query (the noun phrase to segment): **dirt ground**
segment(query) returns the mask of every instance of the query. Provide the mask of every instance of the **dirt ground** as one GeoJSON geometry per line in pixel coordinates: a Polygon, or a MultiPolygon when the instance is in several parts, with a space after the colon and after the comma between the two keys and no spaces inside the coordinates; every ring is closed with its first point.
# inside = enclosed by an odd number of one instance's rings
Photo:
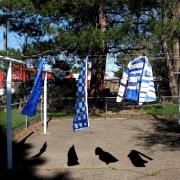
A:
{"type": "Polygon", "coordinates": [[[21,157],[21,161],[16,161],[18,162],[14,168],[15,173],[25,172],[23,176],[32,179],[37,179],[90,180],[134,180],[138,179],[145,180],[179,180],[180,174],[180,126],[178,125],[176,120],[159,118],[143,117],[134,116],[129,117],[125,115],[122,118],[118,117],[106,119],[90,119],[90,127],[86,129],[77,132],[73,132],[72,127],[72,119],[52,119],[48,124],[47,134],[43,134],[43,125],[40,123],[33,125],[27,129],[24,130],[14,136],[15,143],[23,145],[23,153],[21,157]],[[97,147],[99,147],[103,150],[98,155],[94,154],[97,147]],[[108,164],[104,162],[112,162],[112,156],[119,160],[108,164]],[[73,166],[67,166],[70,161],[72,162],[73,166]],[[75,158],[73,155],[75,149],[75,158]],[[143,154],[149,157],[146,157],[141,154],[143,154]]]}

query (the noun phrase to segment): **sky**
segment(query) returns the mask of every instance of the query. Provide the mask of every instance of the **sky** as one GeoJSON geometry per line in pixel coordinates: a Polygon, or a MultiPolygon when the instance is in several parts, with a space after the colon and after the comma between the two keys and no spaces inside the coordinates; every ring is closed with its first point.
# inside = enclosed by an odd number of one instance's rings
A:
{"type": "Polygon", "coordinates": [[[116,58],[116,56],[107,56],[106,63],[106,74],[109,76],[113,76],[114,75],[114,71],[115,73],[118,69],[117,65],[115,64],[116,58]]]}
{"type": "MultiPolygon", "coordinates": [[[[16,49],[20,48],[22,41],[21,37],[16,34],[11,32],[12,33],[8,33],[8,47],[12,48],[16,48],[16,49]]],[[[1,26],[0,29],[0,50],[4,49],[3,48],[3,32],[4,30],[1,26]]]]}
{"type": "MultiPolygon", "coordinates": [[[[15,33],[11,33],[13,32],[9,33],[8,34],[8,47],[17,49],[21,49],[21,45],[23,41],[22,37],[19,36],[15,33]]],[[[115,58],[117,57],[113,56],[107,56],[106,67],[106,74],[109,76],[113,76],[114,72],[113,74],[113,71],[117,71],[118,69],[118,67],[114,64],[116,63],[114,63],[116,59],[115,58]]],[[[4,30],[1,26],[0,29],[0,50],[4,49],[3,48],[3,30],[4,30]]]]}

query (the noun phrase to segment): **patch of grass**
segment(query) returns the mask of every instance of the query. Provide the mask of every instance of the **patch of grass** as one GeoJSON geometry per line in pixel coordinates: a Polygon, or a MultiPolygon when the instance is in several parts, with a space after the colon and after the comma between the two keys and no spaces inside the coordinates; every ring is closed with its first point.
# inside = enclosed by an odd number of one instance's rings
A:
{"type": "Polygon", "coordinates": [[[67,109],[62,109],[62,110],[55,112],[48,112],[47,114],[48,116],[57,117],[67,117],[65,116],[69,117],[67,116],[73,116],[75,112],[73,111],[75,110],[67,109]]]}
{"type": "Polygon", "coordinates": [[[170,116],[177,115],[178,113],[178,105],[174,104],[165,104],[163,105],[156,105],[148,106],[144,106],[143,109],[147,114],[154,115],[161,115],[170,116]]]}
{"type": "MultiPolygon", "coordinates": [[[[26,123],[26,116],[22,115],[19,110],[12,110],[12,128],[14,129],[26,123]]],[[[69,109],[70,110],[62,110],[58,112],[51,112],[47,114],[48,116],[57,117],[67,117],[72,116],[74,115],[74,111],[69,109]]],[[[6,112],[0,111],[0,125],[1,125],[5,128],[6,128],[7,120],[6,116],[6,112]]],[[[36,113],[36,115],[32,117],[28,117],[28,122],[35,120],[40,119],[40,113],[36,113]]]]}
{"type": "MultiPolygon", "coordinates": [[[[13,129],[22,125],[25,124],[26,120],[26,117],[23,115],[21,115],[20,111],[16,110],[12,110],[12,127],[13,129]]],[[[0,115],[0,125],[3,125],[1,126],[6,127],[7,122],[6,113],[7,112],[2,112],[1,110],[0,115]]],[[[34,120],[40,117],[40,115],[38,112],[37,115],[31,118],[28,118],[28,121],[34,120]]]]}

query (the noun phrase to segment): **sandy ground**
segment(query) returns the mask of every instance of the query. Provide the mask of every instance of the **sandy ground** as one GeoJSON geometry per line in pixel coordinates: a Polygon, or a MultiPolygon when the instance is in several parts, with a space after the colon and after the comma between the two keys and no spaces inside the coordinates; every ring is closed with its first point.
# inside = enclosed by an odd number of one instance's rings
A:
{"type": "MultiPolygon", "coordinates": [[[[73,132],[72,127],[72,119],[53,119],[49,122],[48,127],[47,134],[43,134],[43,128],[42,124],[37,124],[30,127],[29,129],[17,134],[14,138],[17,142],[26,137],[23,142],[27,147],[22,157],[29,163],[32,159],[40,160],[28,166],[31,170],[27,172],[33,173],[33,177],[41,179],[59,179],[106,180],[133,180],[137,179],[146,180],[180,180],[180,127],[175,120],[156,118],[141,118],[136,117],[126,118],[124,115],[124,118],[94,119],[90,119],[90,128],[77,132],[73,132]],[[136,167],[127,155],[132,151],[130,150],[135,150],[153,159],[153,161],[142,156],[140,157],[148,162],[144,163],[145,167],[136,167]],[[104,161],[100,160],[98,155],[95,155],[95,150],[98,146],[115,157],[118,161],[113,163],[107,164],[104,161]],[[67,165],[69,149],[74,145],[79,164],[72,166],[67,165]]],[[[138,161],[135,155],[133,160],[138,161]]]]}

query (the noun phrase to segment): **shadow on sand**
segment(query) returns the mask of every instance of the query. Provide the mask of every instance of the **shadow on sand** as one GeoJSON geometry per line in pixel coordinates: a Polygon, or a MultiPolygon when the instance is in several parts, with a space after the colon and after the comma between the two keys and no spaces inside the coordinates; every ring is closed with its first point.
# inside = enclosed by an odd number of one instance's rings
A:
{"type": "Polygon", "coordinates": [[[0,179],[26,179],[45,180],[57,180],[68,180],[73,179],[70,174],[69,172],[65,172],[59,173],[55,175],[52,177],[40,177],[35,174],[35,170],[34,168],[43,164],[47,162],[45,158],[43,158],[39,156],[46,151],[47,144],[45,142],[40,151],[35,157],[36,158],[27,158],[28,156],[29,149],[33,147],[32,144],[26,143],[27,138],[33,134],[33,132],[32,132],[27,136],[19,142],[17,143],[13,141],[12,143],[13,151],[13,170],[7,170],[7,164],[6,159],[7,155],[6,140],[5,130],[0,126],[0,179]]]}
{"type": "Polygon", "coordinates": [[[72,146],[71,146],[69,150],[67,155],[68,159],[67,165],[70,166],[72,166],[79,165],[77,153],[76,153],[74,145],[72,146]]]}
{"type": "Polygon", "coordinates": [[[117,162],[119,160],[113,156],[113,155],[108,152],[104,151],[102,148],[98,147],[95,149],[95,155],[98,155],[100,160],[104,162],[108,165],[108,164],[117,162]]]}
{"type": "Polygon", "coordinates": [[[146,155],[140,152],[135,150],[131,150],[129,154],[128,155],[129,159],[130,159],[132,164],[136,167],[145,167],[145,164],[149,162],[148,161],[143,159],[142,157],[143,157],[149,160],[153,160],[153,159],[146,155]]]}
{"type": "Polygon", "coordinates": [[[176,150],[180,150],[180,126],[177,119],[173,119],[161,118],[154,116],[155,120],[151,121],[152,123],[152,125],[151,132],[147,131],[144,131],[143,126],[142,128],[132,127],[135,128],[138,132],[138,134],[136,138],[142,142],[140,143],[138,143],[138,145],[142,145],[148,148],[149,150],[149,148],[159,144],[162,145],[164,150],[168,150],[172,151],[176,150]],[[143,139],[143,143],[142,141],[143,139]]]}

